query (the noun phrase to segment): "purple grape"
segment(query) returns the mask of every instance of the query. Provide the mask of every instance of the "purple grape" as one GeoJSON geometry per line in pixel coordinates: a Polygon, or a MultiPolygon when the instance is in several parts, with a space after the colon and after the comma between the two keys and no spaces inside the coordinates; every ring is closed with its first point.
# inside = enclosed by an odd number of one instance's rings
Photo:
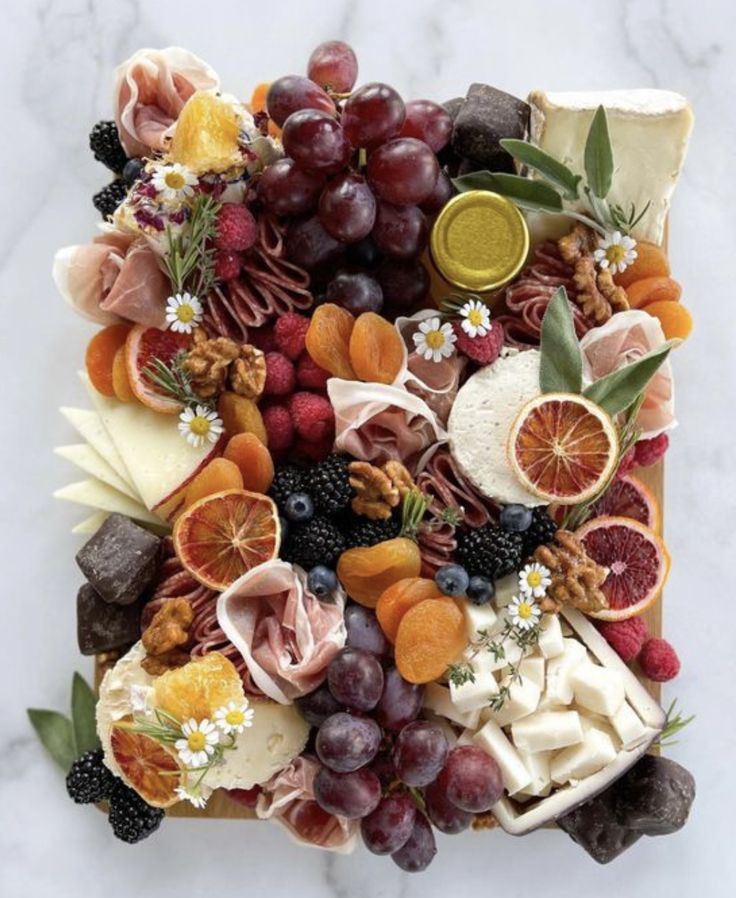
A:
{"type": "Polygon", "coordinates": [[[404,679],[395,667],[391,667],[384,672],[384,687],[383,692],[375,711],[375,715],[378,722],[383,728],[396,731],[400,730],[412,721],[416,719],[422,707],[424,695],[424,686],[410,683],[404,679]]]}
{"type": "Polygon", "coordinates": [[[497,803],[504,791],[502,777],[498,763],[480,747],[472,745],[462,745],[454,748],[449,754],[440,778],[440,782],[447,798],[453,805],[470,813],[484,813],[497,803]]]}
{"type": "Polygon", "coordinates": [[[317,733],[315,746],[317,755],[324,765],[337,772],[350,772],[365,766],[376,756],[382,737],[382,730],[373,719],[353,716],[344,712],[339,712],[326,719],[317,733]]]}
{"type": "Polygon", "coordinates": [[[356,56],[352,48],[345,42],[333,40],[321,43],[310,56],[307,68],[307,72],[309,79],[324,88],[329,89],[337,93],[346,93],[352,90],[358,75],[358,64],[356,56]]]}
{"type": "Polygon", "coordinates": [[[376,280],[366,273],[345,271],[337,273],[327,287],[327,301],[341,306],[356,314],[364,312],[379,312],[383,305],[383,294],[380,286],[376,280]]]}
{"type": "Polygon", "coordinates": [[[406,117],[400,132],[401,137],[411,137],[416,138],[424,142],[436,153],[440,152],[447,144],[452,136],[453,124],[452,118],[444,108],[433,101],[420,99],[406,103],[406,117]]]}
{"type": "Polygon", "coordinates": [[[412,833],[406,843],[397,851],[391,855],[393,861],[405,872],[420,872],[427,868],[432,861],[437,851],[436,843],[430,823],[424,815],[417,812],[412,833]]]}
{"type": "Polygon", "coordinates": [[[456,834],[468,828],[474,819],[474,814],[462,810],[453,805],[446,796],[441,772],[437,780],[425,787],[424,792],[427,813],[432,823],[437,829],[446,834],[456,834]]]}
{"type": "Polygon", "coordinates": [[[280,216],[302,215],[316,208],[325,180],[323,175],[311,174],[301,170],[291,158],[281,158],[265,168],[258,182],[258,197],[270,212],[280,216]]]}
{"type": "Polygon", "coordinates": [[[417,259],[407,260],[385,259],[378,266],[375,272],[375,276],[381,286],[386,304],[395,312],[408,312],[422,303],[426,299],[430,286],[430,277],[422,262],[417,259]]]}
{"type": "Polygon", "coordinates": [[[372,269],[380,260],[381,256],[370,237],[365,239],[349,245],[347,250],[348,260],[353,264],[365,268],[372,269]]]}
{"type": "Polygon", "coordinates": [[[388,203],[399,206],[411,206],[424,202],[431,194],[436,184],[439,172],[439,166],[434,153],[426,144],[413,138],[398,138],[379,147],[370,154],[367,166],[367,176],[372,188],[381,199],[388,203]]]}
{"type": "Polygon", "coordinates": [[[335,700],[327,685],[323,684],[314,691],[296,699],[297,708],[304,719],[313,726],[319,726],[332,715],[342,710],[342,706],[335,700]]]}
{"type": "Polygon", "coordinates": [[[361,821],[361,832],[364,843],[370,852],[379,855],[393,854],[407,842],[413,831],[417,812],[415,803],[409,793],[402,790],[383,798],[375,810],[361,821]]]}
{"type": "Polygon", "coordinates": [[[375,614],[372,610],[356,603],[350,603],[345,610],[344,617],[347,633],[346,645],[371,653],[379,658],[388,654],[390,646],[379,624],[375,614]]]}
{"type": "Polygon", "coordinates": [[[379,779],[383,789],[387,790],[398,781],[398,776],[395,769],[391,755],[389,751],[383,751],[378,753],[370,767],[379,779]]]}
{"type": "Polygon", "coordinates": [[[340,174],[329,182],[322,192],[319,202],[319,217],[324,227],[333,237],[346,243],[354,243],[366,237],[370,232],[374,224],[376,212],[376,201],[374,195],[365,179],[359,175],[345,172],[340,174]]]}
{"type": "Polygon", "coordinates": [[[310,218],[292,223],[289,227],[286,238],[286,252],[289,259],[292,263],[309,270],[334,258],[344,246],[328,234],[322,226],[317,215],[310,218]]]}
{"type": "Polygon", "coordinates": [[[287,119],[294,112],[306,109],[315,109],[334,116],[336,111],[334,103],[324,90],[308,78],[296,75],[288,75],[278,79],[271,84],[267,92],[266,105],[269,117],[281,128],[287,119]]]}
{"type": "Polygon", "coordinates": [[[378,777],[367,767],[348,773],[338,773],[322,766],[315,777],[314,784],[315,797],[321,808],[329,813],[343,816],[349,819],[357,819],[367,816],[376,808],[381,799],[381,786],[378,777]]]}
{"type": "Polygon", "coordinates": [[[354,92],[346,102],[342,112],[341,122],[352,147],[372,148],[385,142],[398,134],[405,118],[405,107],[403,101],[397,92],[386,84],[374,82],[364,85],[354,92]]]}
{"type": "Polygon", "coordinates": [[[378,702],[383,691],[384,677],[381,665],[373,655],[360,649],[348,647],[340,650],[330,663],[328,670],[328,680],[329,688],[336,700],[352,710],[363,711],[372,710],[378,702]]]}
{"type": "Polygon", "coordinates": [[[282,139],[286,155],[292,158],[299,168],[305,171],[327,174],[333,174],[341,170],[347,163],[351,153],[351,147],[340,124],[331,116],[324,112],[312,109],[303,109],[290,115],[283,126],[282,139]]]}
{"type": "Polygon", "coordinates": [[[416,206],[406,206],[400,207],[379,201],[374,227],[371,234],[374,243],[379,250],[390,256],[403,259],[410,259],[420,255],[426,246],[428,234],[428,228],[425,216],[416,206]]]}
{"type": "Polygon", "coordinates": [[[429,195],[420,205],[421,210],[426,213],[434,213],[439,211],[447,203],[454,193],[454,188],[449,178],[445,172],[440,170],[434,187],[432,191],[429,195]]]}
{"type": "Polygon", "coordinates": [[[393,758],[396,769],[401,781],[410,786],[425,786],[432,782],[442,770],[448,755],[448,743],[442,730],[437,724],[423,720],[418,720],[406,725],[400,732],[394,745],[393,758]]]}

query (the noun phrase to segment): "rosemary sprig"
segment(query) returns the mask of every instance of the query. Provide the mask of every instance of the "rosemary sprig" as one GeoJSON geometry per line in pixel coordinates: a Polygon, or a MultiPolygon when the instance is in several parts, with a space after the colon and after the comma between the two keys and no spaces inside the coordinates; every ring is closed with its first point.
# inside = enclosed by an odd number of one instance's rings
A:
{"type": "Polygon", "coordinates": [[[167,363],[158,358],[154,358],[143,371],[144,378],[157,387],[156,396],[161,395],[187,406],[200,405],[211,407],[212,403],[199,397],[193,389],[189,372],[182,366],[187,354],[185,350],[181,350],[172,357],[171,361],[167,363]]]}
{"type": "Polygon", "coordinates": [[[696,715],[692,715],[684,718],[680,712],[675,713],[677,702],[675,698],[671,703],[667,710],[666,715],[665,725],[657,741],[661,747],[669,747],[677,744],[678,740],[674,739],[678,734],[694,720],[696,715]]]}
{"type": "Polygon", "coordinates": [[[164,261],[171,284],[173,293],[189,292],[198,297],[205,297],[215,284],[215,252],[211,245],[216,233],[216,220],[221,204],[208,195],[200,194],[192,204],[188,225],[181,234],[175,235],[170,226],[166,230],[167,246],[164,261]]]}

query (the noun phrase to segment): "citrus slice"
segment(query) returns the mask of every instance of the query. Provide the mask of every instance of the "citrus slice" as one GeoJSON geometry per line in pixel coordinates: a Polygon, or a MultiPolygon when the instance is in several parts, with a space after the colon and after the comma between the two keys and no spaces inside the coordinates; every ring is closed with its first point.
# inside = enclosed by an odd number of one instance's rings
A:
{"type": "Polygon", "coordinates": [[[147,802],[156,807],[167,807],[179,800],[175,792],[180,783],[180,766],[174,754],[154,739],[141,733],[137,733],[119,725],[113,725],[110,741],[113,756],[123,775],[124,780],[147,802]]]}
{"type": "Polygon", "coordinates": [[[140,402],[155,411],[170,414],[177,414],[183,407],[181,403],[163,394],[160,387],[152,380],[149,373],[151,365],[157,360],[168,366],[178,353],[189,348],[192,339],[189,335],[137,325],[131,329],[125,344],[127,372],[131,391],[140,402]]]}
{"type": "Polygon", "coordinates": [[[585,502],[599,491],[613,472],[618,459],[618,436],[612,420],[600,407],[582,396],[570,393],[547,393],[532,399],[521,409],[509,432],[507,450],[509,461],[517,477],[528,490],[547,501],[567,505],[585,502]]]}
{"type": "Polygon", "coordinates": [[[657,598],[669,574],[670,558],[662,539],[642,523],[626,517],[614,516],[600,516],[589,521],[576,531],[588,555],[597,563],[609,569],[609,573],[601,588],[608,600],[610,606],[597,612],[587,612],[594,618],[611,621],[622,620],[642,614],[657,598]]]}
{"type": "Polygon", "coordinates": [[[631,475],[627,475],[614,480],[602,497],[595,502],[591,508],[591,517],[608,516],[616,516],[630,518],[643,524],[655,532],[659,530],[660,518],[660,513],[657,501],[653,493],[643,482],[631,475]]]}
{"type": "Polygon", "coordinates": [[[207,172],[221,173],[243,161],[238,146],[240,127],[238,117],[232,104],[213,92],[197,91],[189,98],[178,116],[174,134],[169,147],[169,158],[188,167],[196,174],[207,172]]]}
{"type": "Polygon", "coordinates": [[[212,652],[200,658],[196,658],[181,667],[166,672],[154,680],[155,707],[167,712],[180,721],[212,719],[217,710],[232,701],[242,702],[244,697],[242,681],[234,665],[220,652],[212,652]]]}
{"type": "Polygon", "coordinates": [[[252,568],[275,557],[280,547],[280,526],[277,508],[271,499],[262,494],[236,489],[223,491],[206,497],[191,505],[177,520],[173,534],[175,548],[180,561],[200,583],[215,590],[224,591],[237,579],[252,568]]]}

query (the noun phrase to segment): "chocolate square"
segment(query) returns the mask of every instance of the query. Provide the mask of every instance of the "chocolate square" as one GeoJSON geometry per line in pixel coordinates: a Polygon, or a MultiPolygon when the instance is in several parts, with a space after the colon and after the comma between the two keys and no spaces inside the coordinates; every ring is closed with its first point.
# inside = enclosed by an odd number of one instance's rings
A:
{"type": "Polygon", "coordinates": [[[80,653],[84,655],[92,655],[113,650],[136,642],[140,637],[141,602],[136,602],[126,605],[112,604],[103,600],[90,584],[84,584],[79,590],[77,598],[77,634],[80,653]]]}

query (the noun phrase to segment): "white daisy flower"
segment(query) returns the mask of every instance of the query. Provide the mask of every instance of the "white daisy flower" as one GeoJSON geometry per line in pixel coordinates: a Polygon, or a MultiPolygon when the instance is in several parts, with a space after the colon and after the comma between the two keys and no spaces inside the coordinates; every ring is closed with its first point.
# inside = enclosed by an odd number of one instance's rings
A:
{"type": "Polygon", "coordinates": [[[540,598],[544,596],[548,587],[551,585],[551,573],[549,569],[539,563],[535,562],[525,566],[519,573],[518,577],[519,581],[519,589],[523,595],[529,597],[540,598]]]}
{"type": "Polygon", "coordinates": [[[179,799],[189,801],[195,808],[202,809],[206,806],[206,800],[199,791],[190,791],[183,787],[175,787],[175,793],[179,799]]]}
{"type": "Polygon", "coordinates": [[[636,241],[628,235],[622,235],[620,231],[608,232],[604,237],[599,239],[598,247],[594,252],[594,259],[601,269],[610,269],[612,275],[623,271],[637,259],[636,241]]]}
{"type": "Polygon", "coordinates": [[[450,323],[442,323],[438,316],[419,323],[419,330],[413,334],[413,340],[417,352],[428,361],[440,362],[444,358],[451,356],[455,350],[454,344],[457,338],[450,323]]]}
{"type": "Polygon", "coordinates": [[[206,718],[198,722],[193,718],[182,725],[182,733],[184,737],[175,741],[175,747],[181,760],[187,767],[196,768],[205,766],[214,752],[214,747],[219,741],[219,733],[215,725],[206,718]]]}
{"type": "Polygon", "coordinates": [[[152,181],[153,185],[158,193],[160,199],[171,202],[184,199],[193,195],[194,187],[197,183],[197,176],[180,162],[155,166],[152,181]]]}
{"type": "Polygon", "coordinates": [[[217,710],[214,716],[216,724],[224,734],[240,734],[247,728],[251,727],[253,723],[254,711],[250,706],[247,699],[240,703],[232,701],[227,705],[217,710]]]}
{"type": "Polygon", "coordinates": [[[459,309],[459,313],[462,318],[461,326],[464,332],[472,338],[479,336],[485,336],[490,329],[491,318],[489,309],[481,300],[470,300],[459,309]]]}
{"type": "Polygon", "coordinates": [[[171,295],[167,300],[166,311],[166,321],[169,329],[175,332],[189,334],[201,323],[203,316],[203,306],[198,298],[188,293],[171,295]]]}
{"type": "Polygon", "coordinates": [[[188,407],[179,415],[179,431],[194,448],[200,448],[206,440],[214,444],[224,431],[223,420],[218,417],[217,413],[206,406],[197,405],[194,409],[188,407]]]}
{"type": "Polygon", "coordinates": [[[541,616],[541,610],[538,605],[531,597],[520,596],[514,596],[508,607],[509,612],[513,626],[521,630],[529,630],[534,628],[538,623],[541,616]]]}

